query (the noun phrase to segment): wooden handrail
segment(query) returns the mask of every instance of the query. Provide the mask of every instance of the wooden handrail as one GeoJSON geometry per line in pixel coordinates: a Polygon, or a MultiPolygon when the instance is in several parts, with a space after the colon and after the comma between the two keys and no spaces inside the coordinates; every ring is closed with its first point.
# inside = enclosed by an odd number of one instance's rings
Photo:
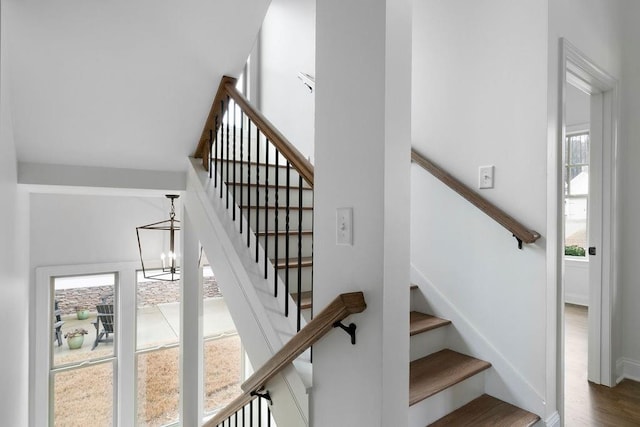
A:
{"type": "Polygon", "coordinates": [[[227,109],[226,85],[229,84],[235,86],[237,82],[237,79],[227,76],[223,76],[217,91],[197,147],[193,158],[202,158],[204,167],[208,172],[209,166],[208,162],[209,140],[209,132],[211,131],[215,134],[218,128],[221,124],[221,120],[216,123],[216,117],[222,117],[227,109]]]}
{"type": "MultiPolygon", "coordinates": [[[[295,146],[288,141],[263,114],[256,109],[236,88],[236,79],[225,76],[221,81],[220,85],[196,150],[194,157],[198,158],[202,157],[204,162],[207,156],[209,136],[209,130],[213,129],[214,134],[217,130],[216,127],[215,118],[218,114],[221,117],[228,106],[226,104],[226,95],[232,98],[253,123],[291,164],[292,166],[313,189],[314,181],[314,167],[295,146]]],[[[207,169],[209,165],[204,165],[207,169]]]]}
{"type": "Polygon", "coordinates": [[[530,230],[505,212],[484,198],[447,172],[440,167],[417,152],[416,150],[412,149],[411,156],[412,161],[419,165],[429,172],[445,184],[474,205],[509,231],[511,232],[518,242],[519,248],[522,248],[522,243],[532,244],[541,237],[537,231],[530,230]]]}
{"type": "Polygon", "coordinates": [[[238,411],[255,397],[250,394],[260,390],[272,379],[300,355],[330,331],[336,322],[339,322],[352,314],[360,313],[366,309],[366,303],[362,292],[353,292],[340,295],[318,314],[247,380],[241,386],[243,393],[219,412],[203,426],[208,427],[216,426],[238,411]]]}

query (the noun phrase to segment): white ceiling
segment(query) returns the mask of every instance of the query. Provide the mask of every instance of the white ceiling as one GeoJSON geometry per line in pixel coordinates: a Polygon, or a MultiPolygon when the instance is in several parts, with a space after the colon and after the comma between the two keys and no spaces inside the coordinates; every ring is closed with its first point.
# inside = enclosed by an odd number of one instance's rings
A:
{"type": "Polygon", "coordinates": [[[187,157],[195,148],[221,76],[225,74],[238,75],[252,47],[270,0],[11,0],[2,4],[2,25],[8,48],[9,91],[18,161],[27,162],[175,171],[185,169],[187,157]]]}

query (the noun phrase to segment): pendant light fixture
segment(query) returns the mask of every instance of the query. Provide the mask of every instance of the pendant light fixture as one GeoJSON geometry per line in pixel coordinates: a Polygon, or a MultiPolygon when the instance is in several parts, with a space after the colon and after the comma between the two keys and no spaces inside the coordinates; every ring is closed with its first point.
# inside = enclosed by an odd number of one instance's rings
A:
{"type": "Polygon", "coordinates": [[[173,281],[179,280],[180,276],[179,257],[176,251],[176,245],[179,245],[177,232],[180,230],[180,221],[175,218],[175,207],[174,202],[180,195],[165,195],[171,201],[171,206],[168,220],[166,220],[142,226],[136,228],[138,243],[143,274],[144,278],[152,280],[173,281]],[[145,245],[145,252],[143,252],[143,241],[145,245]],[[145,261],[148,263],[145,268],[145,261]]]}

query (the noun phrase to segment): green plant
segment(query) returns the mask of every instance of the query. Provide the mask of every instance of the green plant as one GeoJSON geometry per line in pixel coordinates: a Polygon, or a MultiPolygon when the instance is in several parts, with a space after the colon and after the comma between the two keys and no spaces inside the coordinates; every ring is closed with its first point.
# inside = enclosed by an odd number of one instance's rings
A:
{"type": "Polygon", "coordinates": [[[64,338],[69,339],[73,338],[77,336],[81,336],[89,333],[88,332],[88,331],[82,328],[78,328],[74,330],[66,333],[65,332],[64,338]]]}
{"type": "Polygon", "coordinates": [[[565,255],[568,256],[579,256],[583,257],[586,255],[585,248],[582,247],[577,245],[572,245],[568,246],[565,246],[565,255]]]}

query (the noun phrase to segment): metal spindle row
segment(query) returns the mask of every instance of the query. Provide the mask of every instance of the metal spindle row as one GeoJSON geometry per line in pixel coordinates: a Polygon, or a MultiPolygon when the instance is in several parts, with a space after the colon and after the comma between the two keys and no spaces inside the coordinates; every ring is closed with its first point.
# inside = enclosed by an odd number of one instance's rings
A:
{"type": "Polygon", "coordinates": [[[217,427],[270,427],[276,424],[272,418],[271,411],[269,405],[263,403],[261,398],[257,398],[252,400],[238,411],[234,414],[230,415],[227,419],[218,424],[217,427]]]}
{"type": "Polygon", "coordinates": [[[263,249],[264,279],[268,278],[270,261],[272,264],[275,280],[273,287],[274,297],[278,297],[278,277],[283,269],[285,315],[289,317],[289,292],[296,292],[297,311],[296,316],[297,330],[301,329],[302,317],[301,313],[303,268],[303,219],[304,181],[301,175],[291,177],[297,173],[291,162],[285,158],[287,164],[280,166],[282,154],[244,111],[237,112],[237,106],[233,98],[228,96],[220,103],[220,110],[226,113],[215,118],[216,129],[209,132],[210,174],[219,197],[225,199],[226,209],[232,209],[231,220],[236,221],[236,209],[240,217],[239,233],[247,232],[246,245],[251,247],[251,232],[243,227],[243,215],[254,235],[255,261],[260,262],[260,241],[263,249]],[[279,263],[279,240],[284,236],[284,261],[279,263]],[[285,185],[281,186],[280,173],[283,169],[285,173],[285,185]],[[297,193],[297,205],[292,206],[292,193],[297,193]],[[269,260],[269,248],[273,248],[274,258],[269,260]],[[292,289],[290,285],[292,279],[297,281],[297,286],[292,289]],[[284,224],[281,223],[280,211],[284,211],[284,224]],[[291,238],[296,240],[295,247],[291,247],[291,238]],[[292,212],[297,210],[298,218],[292,217],[292,212]],[[270,169],[275,171],[271,182],[270,169]],[[296,269],[294,276],[289,270],[296,269]],[[271,209],[274,213],[272,218],[269,213],[271,209]],[[283,190],[285,197],[280,197],[283,190]],[[283,225],[285,230],[279,231],[283,225]],[[297,225],[297,231],[292,229],[297,225]]]}

